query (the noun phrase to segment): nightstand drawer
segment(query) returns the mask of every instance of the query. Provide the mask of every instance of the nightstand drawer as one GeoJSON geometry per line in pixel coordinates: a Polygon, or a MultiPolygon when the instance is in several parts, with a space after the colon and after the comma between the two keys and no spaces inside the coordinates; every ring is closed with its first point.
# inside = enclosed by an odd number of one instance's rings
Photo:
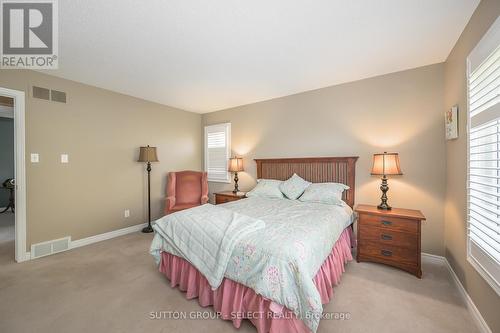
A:
{"type": "Polygon", "coordinates": [[[232,192],[218,192],[220,193],[215,193],[215,204],[222,204],[246,198],[245,193],[243,192],[234,193],[232,192]]]}
{"type": "Polygon", "coordinates": [[[360,219],[362,223],[368,226],[375,226],[384,229],[414,233],[416,234],[418,231],[418,221],[409,219],[405,219],[393,217],[369,215],[365,214],[360,214],[360,219]]]}
{"type": "Polygon", "coordinates": [[[232,197],[219,195],[216,195],[216,204],[221,204],[233,201],[239,200],[239,198],[232,197]]]}
{"type": "Polygon", "coordinates": [[[358,237],[364,241],[369,241],[378,242],[383,245],[391,245],[414,249],[416,252],[418,241],[418,235],[415,233],[401,232],[392,230],[388,228],[382,228],[369,224],[362,224],[359,228],[359,233],[358,237]]]}
{"type": "Polygon", "coordinates": [[[358,250],[360,256],[364,256],[374,258],[385,261],[393,262],[399,264],[413,266],[417,266],[418,252],[416,248],[408,248],[387,244],[383,244],[377,241],[363,241],[359,246],[358,250]]]}

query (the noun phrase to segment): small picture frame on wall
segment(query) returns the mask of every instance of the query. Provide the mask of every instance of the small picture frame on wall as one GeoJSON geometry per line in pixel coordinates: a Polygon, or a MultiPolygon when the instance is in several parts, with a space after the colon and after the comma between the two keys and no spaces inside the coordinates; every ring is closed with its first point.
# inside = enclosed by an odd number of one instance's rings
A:
{"type": "Polygon", "coordinates": [[[450,140],[457,139],[458,137],[458,106],[455,105],[445,112],[445,130],[446,140],[450,140]]]}

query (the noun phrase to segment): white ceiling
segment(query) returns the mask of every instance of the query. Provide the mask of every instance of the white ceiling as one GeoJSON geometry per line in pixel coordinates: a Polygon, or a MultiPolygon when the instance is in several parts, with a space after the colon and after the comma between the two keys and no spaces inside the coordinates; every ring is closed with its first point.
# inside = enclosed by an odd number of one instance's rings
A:
{"type": "Polygon", "coordinates": [[[480,0],[293,0],[216,0],[150,0],[146,1],[120,0],[73,0],[59,2],[60,70],[47,72],[54,75],[191,111],[203,113],[255,102],[378,75],[440,62],[445,60],[480,0]]]}

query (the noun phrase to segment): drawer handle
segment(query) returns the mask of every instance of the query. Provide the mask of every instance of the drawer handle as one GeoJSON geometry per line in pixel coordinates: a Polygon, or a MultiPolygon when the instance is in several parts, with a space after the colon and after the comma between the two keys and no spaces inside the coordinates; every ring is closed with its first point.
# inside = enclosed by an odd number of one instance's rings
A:
{"type": "Polygon", "coordinates": [[[381,254],[384,256],[388,256],[386,257],[392,256],[392,251],[386,250],[381,250],[381,254]]]}
{"type": "Polygon", "coordinates": [[[392,240],[392,236],[390,235],[382,234],[381,237],[381,239],[386,240],[392,240]]]}
{"type": "Polygon", "coordinates": [[[390,221],[382,220],[382,224],[387,226],[388,225],[392,225],[392,222],[390,221]]]}

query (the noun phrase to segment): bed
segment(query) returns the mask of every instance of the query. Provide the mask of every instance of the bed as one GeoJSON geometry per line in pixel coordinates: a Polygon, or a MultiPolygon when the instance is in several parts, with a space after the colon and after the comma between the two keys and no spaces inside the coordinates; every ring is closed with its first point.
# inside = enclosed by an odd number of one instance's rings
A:
{"type": "MultiPolygon", "coordinates": [[[[186,292],[187,299],[197,298],[201,306],[212,306],[222,319],[232,320],[234,326],[239,327],[244,319],[250,320],[259,333],[272,332],[315,332],[321,319],[322,305],[329,302],[333,294],[333,286],[339,283],[346,262],[352,260],[351,249],[353,242],[352,231],[355,182],[355,165],[357,157],[257,159],[257,179],[286,180],[295,173],[313,183],[335,182],[347,185],[350,189],[343,192],[344,205],[331,205],[303,202],[296,200],[257,197],[240,200],[217,206],[209,205],[171,215],[167,224],[161,219],[157,221],[151,250],[160,270],[170,281],[171,286],[186,292]],[[238,232],[230,231],[236,236],[219,241],[212,240],[218,229],[209,229],[230,216],[227,226],[236,227],[238,232]],[[173,245],[173,240],[179,240],[183,234],[196,237],[179,246],[173,245]],[[215,266],[207,270],[211,260],[215,266]],[[210,247],[215,241],[219,247],[210,247]]],[[[222,230],[221,234],[228,235],[227,230],[222,230]]]]}

